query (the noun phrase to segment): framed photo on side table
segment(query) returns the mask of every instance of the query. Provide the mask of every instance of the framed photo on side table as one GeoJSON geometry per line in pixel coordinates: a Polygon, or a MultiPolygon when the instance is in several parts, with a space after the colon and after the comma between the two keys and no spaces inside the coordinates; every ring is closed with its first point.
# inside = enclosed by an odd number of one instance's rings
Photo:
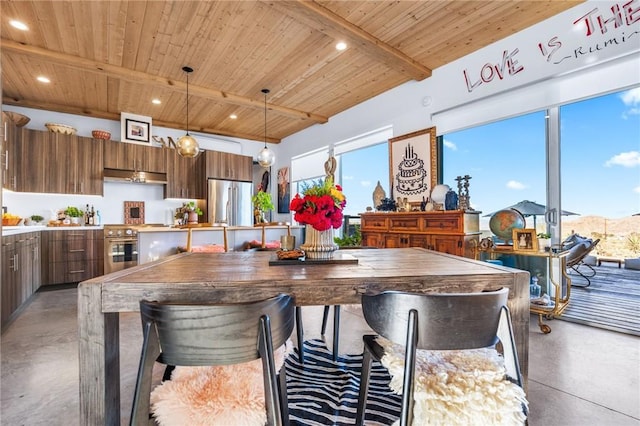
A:
{"type": "Polygon", "coordinates": [[[389,149],[390,197],[395,200],[399,197],[410,203],[418,204],[429,197],[433,188],[437,183],[437,162],[436,127],[431,127],[418,131],[389,139],[389,149]]]}
{"type": "Polygon", "coordinates": [[[151,145],[152,140],[151,136],[152,118],[150,117],[121,112],[121,140],[124,142],[134,143],[146,145],[151,145]]]}
{"type": "Polygon", "coordinates": [[[513,247],[515,251],[530,251],[535,252],[539,250],[537,236],[535,229],[513,229],[512,231],[513,247]]]}

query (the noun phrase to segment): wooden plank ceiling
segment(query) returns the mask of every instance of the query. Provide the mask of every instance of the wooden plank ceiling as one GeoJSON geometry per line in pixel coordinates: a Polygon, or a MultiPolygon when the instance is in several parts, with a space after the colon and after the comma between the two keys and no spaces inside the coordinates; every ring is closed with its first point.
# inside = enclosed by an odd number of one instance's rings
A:
{"type": "Polygon", "coordinates": [[[189,78],[189,126],[191,130],[264,141],[264,96],[260,89],[269,88],[267,141],[274,142],[328,118],[407,81],[428,79],[432,70],[583,2],[579,1],[342,1],[116,1],[2,0],[1,45],[3,103],[117,120],[121,111],[153,117],[154,125],[186,129],[186,76],[181,67],[187,65],[195,69],[189,78]],[[24,22],[30,30],[21,32],[8,24],[12,18],[24,22]],[[349,47],[342,52],[335,49],[337,41],[345,41],[349,47]],[[43,85],[34,79],[43,74],[52,81],[43,85]],[[160,106],[150,103],[155,98],[162,100],[160,106]]]}

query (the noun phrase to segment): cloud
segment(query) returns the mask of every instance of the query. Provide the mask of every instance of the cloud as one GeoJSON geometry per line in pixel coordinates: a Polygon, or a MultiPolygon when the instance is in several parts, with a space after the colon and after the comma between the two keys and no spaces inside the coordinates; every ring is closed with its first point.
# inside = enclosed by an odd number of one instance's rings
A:
{"type": "Polygon", "coordinates": [[[605,167],[610,167],[616,165],[618,165],[631,168],[631,167],[640,166],[640,151],[630,151],[621,153],[614,156],[605,162],[605,167]]]}
{"type": "Polygon", "coordinates": [[[454,151],[457,151],[458,149],[455,143],[449,140],[445,139],[444,139],[443,143],[444,147],[448,148],[454,151]]]}
{"type": "Polygon", "coordinates": [[[630,106],[640,105],[640,87],[639,87],[624,92],[619,95],[621,99],[625,105],[630,106]]]}
{"type": "Polygon", "coordinates": [[[364,180],[360,182],[360,185],[364,187],[370,187],[371,185],[371,181],[365,180],[364,180]]]}
{"type": "Polygon", "coordinates": [[[344,180],[353,180],[354,178],[354,176],[350,175],[345,175],[341,178],[344,180]]]}
{"type": "Polygon", "coordinates": [[[506,186],[507,188],[517,190],[521,190],[526,189],[526,185],[523,184],[523,183],[513,180],[511,180],[507,182],[506,186]]]}
{"type": "Polygon", "coordinates": [[[622,117],[623,119],[627,119],[630,116],[636,115],[640,115],[640,88],[636,88],[629,90],[622,93],[619,96],[625,106],[630,108],[623,112],[622,117]]]}
{"type": "Polygon", "coordinates": [[[634,188],[633,191],[634,192],[640,194],[640,186],[638,186],[634,188]]]}

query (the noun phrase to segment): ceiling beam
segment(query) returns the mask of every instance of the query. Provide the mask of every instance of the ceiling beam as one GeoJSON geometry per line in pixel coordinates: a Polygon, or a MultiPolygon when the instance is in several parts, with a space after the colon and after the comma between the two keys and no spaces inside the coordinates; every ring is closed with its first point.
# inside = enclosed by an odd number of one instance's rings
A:
{"type": "MultiPolygon", "coordinates": [[[[142,83],[185,93],[187,86],[184,82],[153,75],[76,56],[27,45],[6,39],[1,39],[1,48],[5,51],[15,52],[20,54],[32,56],[76,69],[95,73],[136,83],[142,83]]],[[[264,110],[264,100],[256,100],[226,92],[189,84],[189,91],[190,95],[218,102],[264,110]]],[[[328,117],[273,104],[266,104],[269,110],[280,114],[305,120],[310,120],[316,123],[328,123],[328,117]]]]}
{"type": "MultiPolygon", "coordinates": [[[[49,103],[36,102],[27,100],[21,100],[5,96],[1,99],[3,104],[50,111],[55,111],[77,115],[89,116],[95,118],[99,118],[118,121],[120,120],[120,113],[115,113],[104,111],[100,111],[79,107],[49,103]]],[[[230,132],[214,128],[197,127],[192,124],[189,128],[190,132],[195,132],[225,136],[245,139],[264,143],[265,139],[264,135],[257,135],[234,132],[230,132]]],[[[186,130],[186,123],[177,123],[153,119],[153,125],[155,126],[186,130]]],[[[281,142],[281,139],[271,137],[267,137],[266,142],[277,144],[281,142]]]]}
{"type": "Polygon", "coordinates": [[[412,58],[401,51],[393,47],[314,1],[304,0],[281,1],[277,0],[264,0],[271,6],[320,32],[337,39],[347,39],[353,47],[360,49],[368,55],[415,80],[420,81],[431,76],[432,70],[412,58]]]}

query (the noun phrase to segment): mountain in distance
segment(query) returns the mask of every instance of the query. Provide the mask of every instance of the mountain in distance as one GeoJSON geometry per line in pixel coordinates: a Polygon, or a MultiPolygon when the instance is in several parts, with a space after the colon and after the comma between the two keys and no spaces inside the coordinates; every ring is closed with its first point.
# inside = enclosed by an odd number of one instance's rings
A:
{"type": "Polygon", "coordinates": [[[614,219],[611,219],[600,216],[574,216],[562,218],[562,224],[563,234],[569,235],[572,231],[580,235],[590,237],[593,232],[604,235],[606,230],[607,235],[627,236],[632,233],[640,233],[640,215],[632,216],[614,219]]]}

